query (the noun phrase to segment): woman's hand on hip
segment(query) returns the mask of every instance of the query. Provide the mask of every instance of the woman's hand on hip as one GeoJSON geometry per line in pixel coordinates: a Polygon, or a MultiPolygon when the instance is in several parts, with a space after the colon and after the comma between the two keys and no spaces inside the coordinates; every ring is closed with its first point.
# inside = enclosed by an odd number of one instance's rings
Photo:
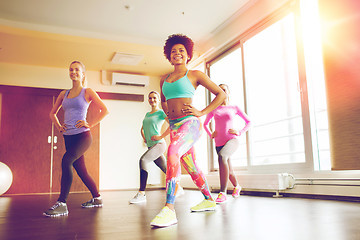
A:
{"type": "Polygon", "coordinates": [[[60,133],[66,132],[67,128],[65,124],[64,124],[62,125],[58,128],[58,129],[60,133]]]}
{"type": "Polygon", "coordinates": [[[151,140],[154,141],[158,141],[162,139],[162,137],[158,135],[155,135],[151,137],[151,140]]]}
{"type": "Polygon", "coordinates": [[[217,132],[215,130],[211,135],[212,140],[213,139],[216,138],[217,134],[217,132]]]}
{"type": "Polygon", "coordinates": [[[78,120],[75,125],[76,128],[87,127],[85,128],[90,128],[89,124],[85,121],[83,120],[78,120]]]}
{"type": "Polygon", "coordinates": [[[181,111],[185,114],[188,115],[193,115],[197,117],[201,117],[203,114],[202,112],[198,110],[190,104],[188,104],[184,103],[184,106],[181,111]]]}
{"type": "Polygon", "coordinates": [[[240,132],[236,131],[238,130],[233,129],[229,129],[228,133],[235,135],[240,136],[240,132]]]}

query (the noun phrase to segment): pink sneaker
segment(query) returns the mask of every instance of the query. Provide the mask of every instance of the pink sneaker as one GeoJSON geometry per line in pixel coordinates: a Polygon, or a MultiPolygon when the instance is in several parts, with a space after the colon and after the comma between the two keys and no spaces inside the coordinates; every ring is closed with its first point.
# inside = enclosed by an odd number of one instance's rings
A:
{"type": "Polygon", "coordinates": [[[239,197],[241,189],[241,185],[240,187],[239,185],[235,187],[233,191],[232,196],[235,198],[239,197]]]}
{"type": "Polygon", "coordinates": [[[218,194],[217,200],[216,198],[215,202],[218,204],[219,204],[223,203],[227,201],[227,198],[225,194],[221,192],[218,194]]]}

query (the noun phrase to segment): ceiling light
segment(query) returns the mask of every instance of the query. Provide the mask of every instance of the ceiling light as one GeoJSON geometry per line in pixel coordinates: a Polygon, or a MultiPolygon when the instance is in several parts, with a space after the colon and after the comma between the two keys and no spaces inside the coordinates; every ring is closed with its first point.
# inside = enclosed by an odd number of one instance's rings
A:
{"type": "Polygon", "coordinates": [[[115,52],[114,56],[112,58],[111,63],[115,64],[128,65],[134,66],[139,64],[141,60],[142,60],[144,56],[142,55],[131,54],[125,53],[115,52]]]}

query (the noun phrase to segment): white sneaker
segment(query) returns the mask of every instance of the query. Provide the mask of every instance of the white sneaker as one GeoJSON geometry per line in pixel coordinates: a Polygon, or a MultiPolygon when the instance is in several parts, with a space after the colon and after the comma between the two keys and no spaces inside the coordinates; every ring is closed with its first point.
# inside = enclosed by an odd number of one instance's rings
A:
{"type": "Polygon", "coordinates": [[[146,202],[146,195],[139,192],[128,202],[131,204],[135,204],[139,203],[146,202]]]}
{"type": "Polygon", "coordinates": [[[176,197],[178,197],[184,195],[185,193],[184,189],[179,185],[176,195],[176,197]]]}

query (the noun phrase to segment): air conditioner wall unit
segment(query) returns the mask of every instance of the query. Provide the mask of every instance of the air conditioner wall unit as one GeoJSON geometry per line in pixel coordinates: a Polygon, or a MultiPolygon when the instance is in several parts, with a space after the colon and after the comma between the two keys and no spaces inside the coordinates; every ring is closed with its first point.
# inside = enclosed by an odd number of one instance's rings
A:
{"type": "Polygon", "coordinates": [[[132,74],[118,73],[113,72],[112,75],[112,85],[119,85],[138,86],[145,87],[149,85],[149,78],[148,76],[132,74]]]}

